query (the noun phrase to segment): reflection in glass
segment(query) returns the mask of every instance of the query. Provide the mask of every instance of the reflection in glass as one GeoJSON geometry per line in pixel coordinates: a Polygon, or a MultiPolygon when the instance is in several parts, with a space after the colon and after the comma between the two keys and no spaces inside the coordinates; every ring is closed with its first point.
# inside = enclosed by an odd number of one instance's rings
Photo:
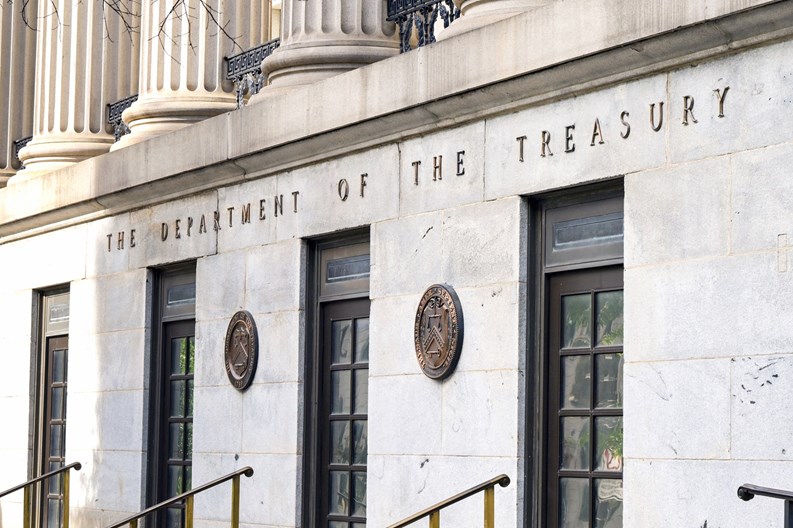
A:
{"type": "Polygon", "coordinates": [[[63,452],[62,447],[63,425],[51,425],[50,434],[50,457],[61,457],[63,452]]]}
{"type": "Polygon", "coordinates": [[[168,528],[182,528],[182,510],[175,508],[169,508],[167,511],[167,524],[168,528]]]}
{"type": "Polygon", "coordinates": [[[178,423],[170,423],[169,440],[169,450],[168,454],[170,459],[177,460],[184,460],[184,424],[178,423]]]}
{"type": "Polygon", "coordinates": [[[177,285],[168,289],[167,294],[167,306],[173,306],[195,303],[196,295],[196,286],[195,282],[190,284],[177,285]]]}
{"type": "Polygon", "coordinates": [[[183,466],[168,466],[168,498],[173,497],[182,493],[185,491],[183,479],[183,466]]]}
{"type": "Polygon", "coordinates": [[[367,480],[366,472],[355,472],[353,475],[354,484],[353,501],[353,508],[352,515],[355,516],[366,517],[366,502],[367,480]]]}
{"type": "Polygon", "coordinates": [[[328,528],[348,528],[348,524],[346,522],[334,521],[329,521],[328,526],[328,528]]]}
{"type": "Polygon", "coordinates": [[[597,346],[618,346],[623,344],[623,291],[604,292],[596,294],[597,334],[597,346]]]}
{"type": "Polygon", "coordinates": [[[332,364],[349,364],[352,358],[351,349],[351,320],[342,320],[332,322],[332,364]]]}
{"type": "Polygon", "coordinates": [[[171,381],[170,417],[182,417],[185,415],[186,393],[186,380],[178,380],[176,381],[171,381]]]}
{"type": "Polygon", "coordinates": [[[354,371],[355,381],[355,390],[354,409],[353,414],[366,414],[368,407],[368,369],[360,369],[354,371]]]}
{"type": "Polygon", "coordinates": [[[623,365],[623,353],[615,353],[613,354],[600,354],[596,355],[596,371],[597,375],[596,392],[596,400],[598,408],[621,408],[623,401],[622,381],[623,365]]]}
{"type": "Polygon", "coordinates": [[[191,421],[186,424],[186,430],[187,442],[185,452],[185,460],[192,460],[193,435],[193,425],[191,421]]]}
{"type": "Polygon", "coordinates": [[[331,430],[330,462],[336,464],[350,464],[350,423],[346,420],[343,421],[334,421],[330,422],[331,430]]]}
{"type": "Polygon", "coordinates": [[[562,348],[591,348],[591,294],[581,294],[579,295],[570,295],[562,297],[563,325],[562,348]]]}
{"type": "Polygon", "coordinates": [[[194,380],[191,379],[187,381],[187,392],[186,396],[187,400],[187,409],[186,416],[192,416],[193,414],[194,387],[194,380]]]}
{"type": "Polygon", "coordinates": [[[180,338],[171,339],[171,374],[183,374],[186,372],[187,352],[187,339],[182,337],[180,338]]]}
{"type": "Polygon", "coordinates": [[[355,358],[355,363],[368,362],[369,356],[369,318],[363,318],[355,320],[356,328],[356,335],[355,358]]]}
{"type": "Polygon", "coordinates": [[[560,528],[589,528],[590,504],[589,480],[577,478],[562,478],[560,481],[560,507],[559,524],[560,528]]]}
{"type": "Polygon", "coordinates": [[[56,528],[60,527],[60,501],[57,499],[48,499],[47,515],[48,519],[47,520],[48,528],[56,528]]]}
{"type": "Polygon", "coordinates": [[[594,526],[597,528],[622,528],[623,524],[622,520],[623,484],[621,480],[613,479],[597,479],[595,482],[595,521],[594,526]]]}
{"type": "Polygon", "coordinates": [[[367,461],[367,432],[368,426],[366,420],[358,420],[353,423],[353,436],[354,440],[353,449],[354,453],[353,460],[353,464],[358,465],[365,465],[367,461]]]}
{"type": "Polygon", "coordinates": [[[583,356],[562,356],[561,380],[562,390],[560,406],[564,409],[590,409],[591,395],[590,387],[591,379],[590,355],[583,356]]]}
{"type": "Polygon", "coordinates": [[[63,394],[65,389],[61,388],[52,388],[52,402],[51,406],[52,410],[52,420],[59,420],[63,418],[63,394]]]}
{"type": "Polygon", "coordinates": [[[561,417],[561,469],[573,469],[588,470],[590,465],[589,452],[590,438],[588,417],[561,417]]]}
{"type": "Polygon", "coordinates": [[[57,349],[53,351],[53,383],[65,382],[65,355],[66,351],[63,349],[57,349]]]}
{"type": "Polygon", "coordinates": [[[189,465],[184,467],[185,474],[184,483],[184,491],[188,491],[192,489],[192,466],[189,465]]]}
{"type": "MultiPolygon", "coordinates": [[[[49,480],[49,494],[60,494],[61,487],[61,483],[63,478],[63,474],[59,474],[61,475],[50,477],[49,480]]],[[[62,467],[62,463],[58,462],[50,462],[49,467],[49,472],[54,471],[62,467]]]]}
{"type": "Polygon", "coordinates": [[[187,372],[193,375],[195,368],[194,370],[195,354],[195,338],[191,336],[188,339],[188,348],[187,361],[188,359],[187,372]]]}
{"type": "Polygon", "coordinates": [[[596,470],[603,471],[623,471],[623,418],[620,416],[610,416],[608,417],[599,417],[595,418],[596,447],[596,470]]]}
{"type": "Polygon", "coordinates": [[[329,507],[329,512],[332,514],[348,515],[350,498],[349,493],[349,473],[345,471],[331,471],[329,475],[330,486],[329,507]]]}
{"type": "Polygon", "coordinates": [[[331,414],[350,414],[350,394],[351,390],[350,385],[351,373],[348,369],[344,371],[331,371],[331,414]]]}

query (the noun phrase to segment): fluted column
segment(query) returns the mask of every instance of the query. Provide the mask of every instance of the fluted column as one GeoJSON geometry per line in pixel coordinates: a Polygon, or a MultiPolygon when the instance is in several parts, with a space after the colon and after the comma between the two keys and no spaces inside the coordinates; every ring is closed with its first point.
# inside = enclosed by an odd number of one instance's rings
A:
{"type": "Polygon", "coordinates": [[[550,3],[553,0],[453,0],[461,12],[461,17],[447,28],[440,32],[437,37],[438,41],[488,25],[518,14],[550,3]]]}
{"type": "MultiPolygon", "coordinates": [[[[138,53],[138,37],[135,31],[127,31],[122,16],[104,9],[104,0],[40,0],[38,8],[38,24],[33,139],[20,153],[20,158],[25,166],[10,182],[20,181],[26,177],[64,167],[108,151],[115,139],[107,122],[106,105],[131,94],[137,82],[137,63],[131,58],[138,53]]],[[[131,7],[137,3],[127,2],[131,7]]]]}
{"type": "MultiPolygon", "coordinates": [[[[6,4],[0,8],[0,187],[5,186],[9,178],[13,176],[20,167],[13,142],[32,135],[35,69],[36,31],[25,23],[22,13],[23,6],[6,4]]],[[[33,0],[27,5],[28,24],[36,25],[35,17],[38,0],[33,0]]]]}
{"type": "Polygon", "coordinates": [[[225,0],[185,0],[181,3],[176,0],[147,0],[142,3],[141,40],[143,48],[140,59],[139,99],[123,113],[123,119],[131,130],[113,148],[119,148],[179,129],[204,119],[237,108],[233,83],[224,79],[224,57],[236,54],[266,41],[269,35],[269,4],[266,0],[247,1],[225,0]]]}
{"type": "Polygon", "coordinates": [[[282,11],[281,45],[274,53],[263,61],[262,70],[267,77],[269,86],[251,100],[266,96],[268,89],[311,83],[393,56],[399,52],[398,35],[394,24],[386,21],[386,2],[378,0],[283,0],[282,11]]]}

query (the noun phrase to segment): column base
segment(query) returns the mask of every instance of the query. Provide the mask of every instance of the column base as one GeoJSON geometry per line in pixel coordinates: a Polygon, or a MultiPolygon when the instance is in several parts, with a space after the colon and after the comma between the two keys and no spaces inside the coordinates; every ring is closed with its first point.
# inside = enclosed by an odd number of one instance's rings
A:
{"type": "Polygon", "coordinates": [[[19,171],[8,181],[8,185],[13,185],[37,175],[68,167],[92,157],[107,153],[114,140],[113,136],[106,134],[59,134],[55,136],[46,135],[34,137],[32,141],[19,152],[19,157],[25,168],[19,171]]]}

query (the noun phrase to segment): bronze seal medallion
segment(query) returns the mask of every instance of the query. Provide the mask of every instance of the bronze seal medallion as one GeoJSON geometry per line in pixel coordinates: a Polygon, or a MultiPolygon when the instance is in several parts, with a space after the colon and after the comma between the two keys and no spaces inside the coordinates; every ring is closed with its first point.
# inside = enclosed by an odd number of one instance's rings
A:
{"type": "Polygon", "coordinates": [[[436,284],[429,287],[422,296],[416,314],[414,332],[414,341],[416,354],[419,365],[425,375],[433,379],[443,379],[448,376],[454,371],[462,349],[464,328],[463,321],[463,314],[459,300],[455,292],[449,285],[436,284]]]}
{"type": "Polygon", "coordinates": [[[258,338],[256,326],[252,316],[249,312],[243,310],[235,313],[230,322],[227,331],[225,341],[225,368],[231,384],[240,391],[244,390],[251,384],[256,371],[258,356],[258,338]]]}

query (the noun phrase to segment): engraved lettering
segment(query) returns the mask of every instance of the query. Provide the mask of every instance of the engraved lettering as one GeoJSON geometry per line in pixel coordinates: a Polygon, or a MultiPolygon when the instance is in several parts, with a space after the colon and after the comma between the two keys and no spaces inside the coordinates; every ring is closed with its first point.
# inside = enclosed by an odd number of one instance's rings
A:
{"type": "Polygon", "coordinates": [[[293,212],[296,213],[298,212],[298,199],[299,191],[294,191],[292,192],[293,200],[293,212]]]}
{"type": "Polygon", "coordinates": [[[122,231],[117,233],[117,250],[123,250],[124,248],[125,233],[126,232],[122,231]]]}
{"type": "Polygon", "coordinates": [[[135,237],[136,231],[135,229],[131,229],[130,232],[130,248],[132,248],[136,247],[136,242],[135,237]]]}
{"type": "Polygon", "coordinates": [[[458,176],[462,176],[465,174],[465,170],[463,166],[464,160],[465,151],[458,151],[457,154],[457,170],[456,175],[458,176]]]}
{"type": "Polygon", "coordinates": [[[360,197],[365,197],[365,193],[364,190],[367,185],[366,180],[367,176],[368,178],[368,173],[362,173],[360,177],[360,197]]]}
{"type": "Polygon", "coordinates": [[[251,205],[252,204],[248,203],[242,206],[241,211],[241,224],[251,223],[250,215],[251,205]]]}
{"type": "Polygon", "coordinates": [[[203,215],[202,213],[199,225],[199,234],[206,233],[207,231],[206,221],[204,213],[203,215]]]}
{"type": "Polygon", "coordinates": [[[652,129],[656,132],[660,131],[663,125],[663,111],[664,103],[659,101],[658,105],[659,107],[658,122],[656,126],[655,110],[656,104],[654,103],[650,104],[650,121],[652,129]]]}
{"type": "Polygon", "coordinates": [[[573,132],[575,129],[575,124],[565,127],[565,153],[575,152],[575,145],[573,141],[573,132]]]}
{"type": "Polygon", "coordinates": [[[595,146],[597,140],[597,144],[604,144],[605,142],[603,136],[601,125],[597,117],[593,126],[593,130],[591,142],[590,146],[595,146]]]}
{"type": "Polygon", "coordinates": [[[161,224],[161,239],[162,241],[166,241],[168,236],[168,224],[164,222],[162,223],[161,224]]]}
{"type": "Polygon", "coordinates": [[[337,186],[337,191],[341,201],[346,201],[348,197],[349,193],[349,187],[348,183],[346,179],[340,179],[337,186]]]}
{"type": "Polygon", "coordinates": [[[723,90],[715,89],[714,91],[716,95],[719,105],[719,111],[718,118],[725,118],[724,109],[724,104],[728,90],[731,88],[727,86],[723,90]]]}
{"type": "Polygon", "coordinates": [[[546,157],[546,155],[553,156],[551,149],[549,144],[551,139],[551,135],[549,131],[544,130],[542,132],[541,153],[541,157],[546,157]]]}
{"type": "Polygon", "coordinates": [[[283,196],[282,194],[278,196],[274,196],[274,217],[278,217],[279,214],[283,216],[283,196]]]}
{"type": "Polygon", "coordinates": [[[627,120],[630,114],[626,111],[623,111],[620,116],[621,123],[627,128],[622,132],[620,134],[623,139],[627,139],[629,136],[631,131],[631,127],[627,120]]]}
{"type": "Polygon", "coordinates": [[[194,221],[192,217],[188,217],[187,220],[187,236],[190,237],[191,235],[191,230],[194,223],[194,221]]]}
{"type": "Polygon", "coordinates": [[[266,201],[265,199],[260,199],[260,206],[259,217],[260,221],[262,221],[266,219],[265,207],[266,201]]]}
{"type": "Polygon", "coordinates": [[[415,161],[411,163],[414,169],[414,185],[418,185],[419,169],[420,164],[421,166],[421,161],[415,161]]]}
{"type": "Polygon", "coordinates": [[[528,138],[524,135],[525,136],[520,136],[515,139],[518,141],[519,147],[519,162],[524,162],[524,143],[528,138]]]}
{"type": "Polygon", "coordinates": [[[442,180],[442,155],[433,157],[433,181],[442,180]]]}
{"type": "Polygon", "coordinates": [[[229,215],[229,219],[228,217],[229,223],[229,228],[233,227],[233,212],[235,208],[233,206],[227,208],[229,215]]]}
{"type": "Polygon", "coordinates": [[[686,95],[683,102],[683,125],[688,126],[689,124],[689,115],[693,123],[698,123],[693,113],[694,103],[694,99],[692,96],[686,95]]]}
{"type": "Polygon", "coordinates": [[[181,238],[181,234],[180,219],[175,220],[175,236],[176,240],[181,238]]]}
{"type": "Polygon", "coordinates": [[[218,232],[217,231],[221,230],[220,221],[220,215],[219,211],[215,211],[213,212],[214,222],[214,231],[218,232]]]}
{"type": "Polygon", "coordinates": [[[107,245],[107,251],[110,252],[111,250],[111,244],[113,235],[112,233],[107,235],[107,240],[108,238],[107,245]]]}

